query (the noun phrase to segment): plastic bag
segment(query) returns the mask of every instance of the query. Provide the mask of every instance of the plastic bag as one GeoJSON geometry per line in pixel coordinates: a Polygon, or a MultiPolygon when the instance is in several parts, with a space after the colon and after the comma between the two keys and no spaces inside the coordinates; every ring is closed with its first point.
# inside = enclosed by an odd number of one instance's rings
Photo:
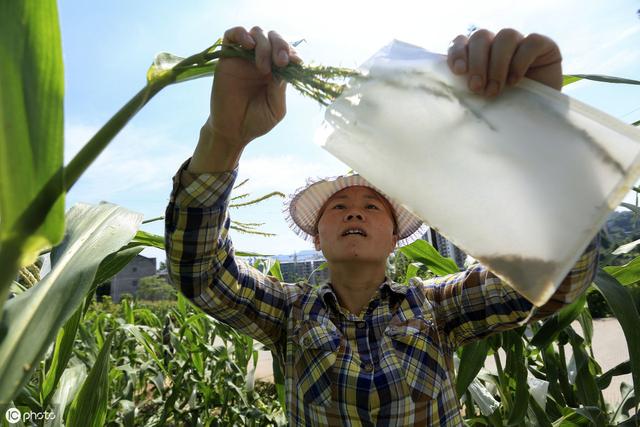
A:
{"type": "Polygon", "coordinates": [[[347,90],[326,111],[324,123],[318,135],[321,145],[391,197],[400,202],[460,248],[481,262],[537,306],[546,302],[603,224],[609,212],[619,204],[640,174],[640,131],[559,92],[528,79],[491,101],[467,90],[466,79],[449,72],[445,57],[405,43],[394,41],[374,55],[362,68],[366,76],[352,79],[347,90]]]}

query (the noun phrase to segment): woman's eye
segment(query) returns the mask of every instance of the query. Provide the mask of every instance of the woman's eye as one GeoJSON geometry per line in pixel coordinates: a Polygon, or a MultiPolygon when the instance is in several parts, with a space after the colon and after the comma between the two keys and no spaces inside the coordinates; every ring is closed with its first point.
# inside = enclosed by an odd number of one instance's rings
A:
{"type": "Polygon", "coordinates": [[[334,206],[333,209],[343,209],[346,207],[342,204],[338,204],[334,206]]]}
{"type": "Polygon", "coordinates": [[[378,209],[378,207],[377,206],[373,204],[369,204],[368,206],[367,204],[367,209],[378,209]]]}

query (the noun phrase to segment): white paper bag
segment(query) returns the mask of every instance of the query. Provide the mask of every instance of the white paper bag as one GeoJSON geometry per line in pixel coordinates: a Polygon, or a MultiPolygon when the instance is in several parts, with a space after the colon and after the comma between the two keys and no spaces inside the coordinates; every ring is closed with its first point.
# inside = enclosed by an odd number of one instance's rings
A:
{"type": "Polygon", "coordinates": [[[484,264],[538,307],[546,302],[605,221],[608,213],[618,205],[640,174],[640,131],[565,95],[531,80],[526,80],[492,100],[475,95],[467,89],[466,78],[451,74],[444,57],[395,40],[380,51],[362,67],[368,77],[352,79],[349,88],[327,110],[319,138],[324,148],[358,172],[391,197],[400,202],[458,246],[484,264]]]}

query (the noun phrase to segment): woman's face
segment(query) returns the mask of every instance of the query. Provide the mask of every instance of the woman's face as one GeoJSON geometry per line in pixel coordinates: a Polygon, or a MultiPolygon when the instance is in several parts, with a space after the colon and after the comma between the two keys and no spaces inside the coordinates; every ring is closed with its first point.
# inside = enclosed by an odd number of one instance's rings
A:
{"type": "Polygon", "coordinates": [[[317,250],[322,250],[325,257],[329,262],[357,261],[362,262],[386,262],[387,257],[395,247],[397,241],[394,218],[391,206],[386,199],[373,189],[361,186],[353,186],[342,190],[336,193],[325,203],[317,226],[318,232],[314,240],[317,250]]]}

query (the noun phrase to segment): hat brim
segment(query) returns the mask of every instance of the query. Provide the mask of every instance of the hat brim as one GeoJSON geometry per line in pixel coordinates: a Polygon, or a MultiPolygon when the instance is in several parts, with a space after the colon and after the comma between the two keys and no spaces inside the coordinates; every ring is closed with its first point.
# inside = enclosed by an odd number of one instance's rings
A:
{"type": "Polygon", "coordinates": [[[317,232],[316,227],[320,211],[330,197],[336,193],[346,188],[356,186],[362,186],[370,188],[376,191],[388,201],[394,211],[397,223],[398,247],[411,243],[421,237],[427,231],[427,226],[415,215],[403,206],[383,193],[360,175],[355,174],[314,181],[309,181],[306,186],[299,189],[291,195],[285,203],[284,212],[290,227],[295,233],[306,240],[312,241],[317,232]]]}

